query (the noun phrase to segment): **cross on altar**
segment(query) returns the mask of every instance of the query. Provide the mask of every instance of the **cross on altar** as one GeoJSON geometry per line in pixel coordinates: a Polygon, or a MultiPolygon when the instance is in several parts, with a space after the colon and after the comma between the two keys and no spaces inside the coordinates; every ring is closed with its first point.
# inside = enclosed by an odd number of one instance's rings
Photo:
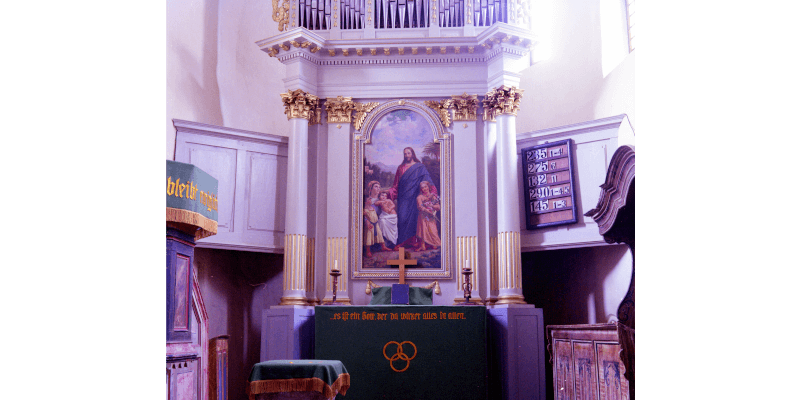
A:
{"type": "Polygon", "coordinates": [[[405,265],[417,265],[417,260],[409,258],[410,259],[405,259],[405,250],[402,246],[399,249],[399,259],[395,260],[388,260],[387,263],[389,265],[399,265],[399,284],[405,284],[405,265]]]}

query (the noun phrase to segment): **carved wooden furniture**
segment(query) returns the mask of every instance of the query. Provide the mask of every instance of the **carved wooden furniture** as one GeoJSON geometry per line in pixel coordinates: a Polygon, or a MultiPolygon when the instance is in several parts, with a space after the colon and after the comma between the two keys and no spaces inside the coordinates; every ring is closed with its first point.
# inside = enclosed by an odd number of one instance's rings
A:
{"type": "Polygon", "coordinates": [[[208,400],[208,317],[201,294],[197,277],[193,270],[194,251],[196,240],[214,235],[217,229],[215,198],[217,191],[217,180],[193,165],[167,160],[166,165],[166,311],[166,372],[168,400],[208,400]]]}
{"type": "Polygon", "coordinates": [[[209,388],[210,400],[228,400],[228,349],[229,335],[222,335],[209,340],[209,388]]]}
{"type": "Polygon", "coordinates": [[[634,258],[634,264],[628,291],[617,310],[618,322],[605,324],[548,326],[547,331],[553,372],[555,399],[635,399],[634,352],[635,315],[634,311],[635,231],[634,187],[635,169],[635,152],[633,146],[621,146],[615,151],[608,168],[605,181],[601,186],[601,194],[597,206],[584,214],[597,222],[600,233],[607,243],[624,243],[628,245],[634,258]]]}
{"type": "Polygon", "coordinates": [[[618,148],[612,158],[606,176],[605,182],[601,186],[602,192],[596,208],[589,211],[584,215],[591,216],[598,224],[600,233],[607,243],[625,243],[630,248],[633,259],[631,278],[628,290],[617,311],[618,321],[617,325],[621,348],[620,357],[626,368],[625,376],[630,381],[631,399],[635,397],[635,381],[634,372],[635,348],[634,344],[635,322],[635,153],[634,147],[625,145],[618,148]]]}
{"type": "Polygon", "coordinates": [[[624,368],[619,357],[620,347],[616,324],[592,324],[590,325],[572,325],[548,326],[548,336],[551,342],[551,353],[553,365],[555,400],[577,399],[620,400],[629,398],[629,382],[624,376],[624,368]]]}

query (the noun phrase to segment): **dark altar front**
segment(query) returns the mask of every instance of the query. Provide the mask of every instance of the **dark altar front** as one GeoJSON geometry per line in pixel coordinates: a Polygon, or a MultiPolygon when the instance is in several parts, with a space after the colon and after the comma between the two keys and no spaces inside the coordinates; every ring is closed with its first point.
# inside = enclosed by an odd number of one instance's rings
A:
{"type": "Polygon", "coordinates": [[[487,399],[487,307],[479,306],[417,306],[396,305],[392,306],[315,306],[315,359],[341,360],[349,372],[352,385],[347,393],[346,399],[394,399],[403,400],[445,398],[472,399],[487,399]]]}

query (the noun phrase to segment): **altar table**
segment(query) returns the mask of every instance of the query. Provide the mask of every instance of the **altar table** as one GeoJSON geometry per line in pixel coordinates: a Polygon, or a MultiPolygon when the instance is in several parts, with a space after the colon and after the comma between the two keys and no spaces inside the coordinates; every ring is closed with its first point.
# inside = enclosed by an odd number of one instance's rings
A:
{"type": "Polygon", "coordinates": [[[482,306],[438,306],[377,305],[373,306],[315,306],[315,358],[341,360],[348,368],[353,386],[347,393],[347,399],[359,400],[389,399],[404,400],[429,399],[487,399],[486,307],[482,306]]]}
{"type": "Polygon", "coordinates": [[[250,400],[267,399],[271,400],[284,399],[333,399],[338,394],[345,395],[350,385],[350,375],[341,361],[337,360],[273,360],[259,363],[252,368],[248,384],[248,396],[250,400]]]}

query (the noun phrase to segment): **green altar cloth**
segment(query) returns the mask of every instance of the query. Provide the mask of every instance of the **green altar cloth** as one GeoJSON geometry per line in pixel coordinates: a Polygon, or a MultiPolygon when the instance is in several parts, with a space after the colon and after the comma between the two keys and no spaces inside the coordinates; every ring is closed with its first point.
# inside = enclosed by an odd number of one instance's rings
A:
{"type": "MultiPolygon", "coordinates": [[[[433,289],[429,289],[418,287],[409,287],[409,305],[432,305],[432,301],[433,289]]],[[[372,288],[372,298],[369,305],[391,305],[391,286],[372,288]]]]}
{"type": "Polygon", "coordinates": [[[486,308],[482,306],[440,306],[377,305],[373,306],[315,306],[315,357],[322,359],[338,359],[347,365],[353,387],[347,392],[347,398],[368,400],[381,399],[411,400],[422,399],[436,399],[483,400],[487,398],[486,308]]]}
{"type": "Polygon", "coordinates": [[[341,361],[335,360],[274,360],[254,364],[249,378],[248,397],[252,400],[257,394],[268,393],[306,391],[315,391],[323,394],[324,398],[331,398],[338,393],[344,395],[350,386],[350,375],[341,361]]]}

